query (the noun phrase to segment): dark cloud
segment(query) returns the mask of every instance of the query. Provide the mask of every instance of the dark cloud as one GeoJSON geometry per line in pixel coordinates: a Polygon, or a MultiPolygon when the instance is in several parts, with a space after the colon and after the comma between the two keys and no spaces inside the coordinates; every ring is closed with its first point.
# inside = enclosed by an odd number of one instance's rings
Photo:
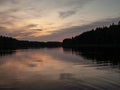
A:
{"type": "Polygon", "coordinates": [[[38,26],[38,24],[30,24],[26,26],[24,27],[26,28],[34,28],[38,26]]]}
{"type": "Polygon", "coordinates": [[[59,13],[59,17],[64,19],[65,18],[66,18],[72,15],[76,14],[77,11],[75,10],[70,10],[68,11],[60,11],[59,13]]]}
{"type": "Polygon", "coordinates": [[[41,29],[32,29],[30,30],[37,31],[44,31],[41,29]]]}

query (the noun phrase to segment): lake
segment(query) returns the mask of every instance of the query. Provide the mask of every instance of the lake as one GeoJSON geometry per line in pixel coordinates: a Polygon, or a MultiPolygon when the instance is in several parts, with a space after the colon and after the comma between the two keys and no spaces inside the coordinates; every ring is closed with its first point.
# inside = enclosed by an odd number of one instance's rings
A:
{"type": "Polygon", "coordinates": [[[87,50],[75,49],[55,48],[42,48],[40,49],[25,49],[19,50],[5,51],[1,51],[0,54],[0,90],[120,90],[120,59],[119,50],[91,50],[85,49],[87,50]]]}

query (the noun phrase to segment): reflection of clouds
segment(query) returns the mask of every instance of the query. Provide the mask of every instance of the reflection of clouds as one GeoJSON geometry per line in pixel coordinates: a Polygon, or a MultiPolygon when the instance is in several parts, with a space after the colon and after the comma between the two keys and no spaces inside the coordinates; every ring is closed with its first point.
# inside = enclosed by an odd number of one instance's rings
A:
{"type": "MultiPolygon", "coordinates": [[[[7,64],[0,65],[0,86],[1,87],[2,87],[3,83],[5,88],[8,84],[10,88],[11,87],[17,87],[15,90],[25,90],[23,89],[30,90],[101,90],[101,86],[102,87],[105,89],[109,88],[108,90],[111,90],[110,88],[113,87],[117,88],[117,85],[119,88],[119,73],[107,72],[105,70],[101,71],[92,67],[85,67],[84,64],[80,65],[74,65],[74,61],[75,63],[78,59],[72,58],[70,57],[74,57],[70,55],[61,51],[61,49],[34,49],[32,50],[21,50],[17,52],[14,55],[3,58],[2,57],[2,61],[6,60],[7,62],[7,64]],[[74,60],[71,61],[70,58],[74,60]],[[42,65],[41,63],[42,61],[42,65]],[[112,81],[113,79],[113,83],[112,81]]],[[[80,57],[75,56],[75,57],[80,59],[80,57]]],[[[14,89],[13,88],[9,90],[14,90],[14,89]]],[[[118,89],[111,89],[113,90],[117,90],[118,89]]],[[[87,62],[85,59],[84,62],[87,62]]]]}
{"type": "Polygon", "coordinates": [[[106,68],[112,69],[116,69],[114,68],[119,69],[120,69],[120,57],[119,52],[120,54],[120,49],[118,48],[91,48],[93,49],[89,48],[81,48],[83,49],[79,48],[80,49],[76,48],[71,48],[73,49],[63,49],[66,53],[71,52],[71,53],[76,55],[82,57],[84,61],[83,62],[88,65],[89,63],[89,67],[97,67],[97,68],[102,70],[103,69],[108,69],[106,68]]]}
{"type": "Polygon", "coordinates": [[[5,65],[10,64],[8,65],[12,64],[16,64],[22,66],[20,65],[24,66],[33,67],[37,67],[37,64],[42,62],[42,60],[40,56],[41,55],[37,56],[38,54],[33,55],[33,53],[31,52],[27,52],[27,55],[24,51],[24,49],[22,52],[18,50],[17,52],[17,50],[15,51],[9,50],[11,51],[1,51],[0,53],[0,57],[2,57],[0,61],[0,65],[4,66],[5,65]],[[13,54],[15,55],[12,55],[13,54]]]}

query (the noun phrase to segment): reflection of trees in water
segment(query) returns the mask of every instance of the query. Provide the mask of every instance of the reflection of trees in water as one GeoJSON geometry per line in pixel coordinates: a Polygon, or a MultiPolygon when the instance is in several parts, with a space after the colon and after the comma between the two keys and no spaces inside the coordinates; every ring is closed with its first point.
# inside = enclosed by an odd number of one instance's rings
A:
{"type": "Polygon", "coordinates": [[[1,50],[0,53],[0,57],[13,54],[17,51],[13,50],[1,50]]]}
{"type": "MultiPolygon", "coordinates": [[[[1,50],[0,53],[0,58],[5,58],[10,55],[14,54],[16,51],[10,50],[1,50]]],[[[9,60],[7,59],[0,59],[0,65],[6,64],[5,63],[9,60]]],[[[1,90],[1,89],[0,88],[0,90],[1,90]]]]}
{"type": "Polygon", "coordinates": [[[64,48],[64,51],[67,52],[72,52],[72,54],[74,54],[79,55],[88,60],[91,60],[97,64],[99,64],[107,66],[113,66],[117,65],[120,69],[120,57],[119,52],[120,54],[120,49],[116,48],[118,49],[112,48],[98,48],[100,49],[96,48],[83,48],[85,49],[81,48],[83,49],[79,48],[74,48],[68,49],[64,48]]]}

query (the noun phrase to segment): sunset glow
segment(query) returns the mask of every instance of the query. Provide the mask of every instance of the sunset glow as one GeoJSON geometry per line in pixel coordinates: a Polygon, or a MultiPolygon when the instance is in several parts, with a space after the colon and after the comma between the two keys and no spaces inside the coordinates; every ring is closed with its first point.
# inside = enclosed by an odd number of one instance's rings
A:
{"type": "Polygon", "coordinates": [[[74,36],[79,34],[87,30],[89,30],[98,26],[108,25],[111,23],[115,22],[115,23],[119,21],[120,17],[119,18],[120,10],[120,1],[118,0],[0,0],[0,35],[3,35],[17,38],[18,39],[28,40],[43,41],[52,41],[56,40],[60,41],[64,39],[65,38],[74,36]]]}

